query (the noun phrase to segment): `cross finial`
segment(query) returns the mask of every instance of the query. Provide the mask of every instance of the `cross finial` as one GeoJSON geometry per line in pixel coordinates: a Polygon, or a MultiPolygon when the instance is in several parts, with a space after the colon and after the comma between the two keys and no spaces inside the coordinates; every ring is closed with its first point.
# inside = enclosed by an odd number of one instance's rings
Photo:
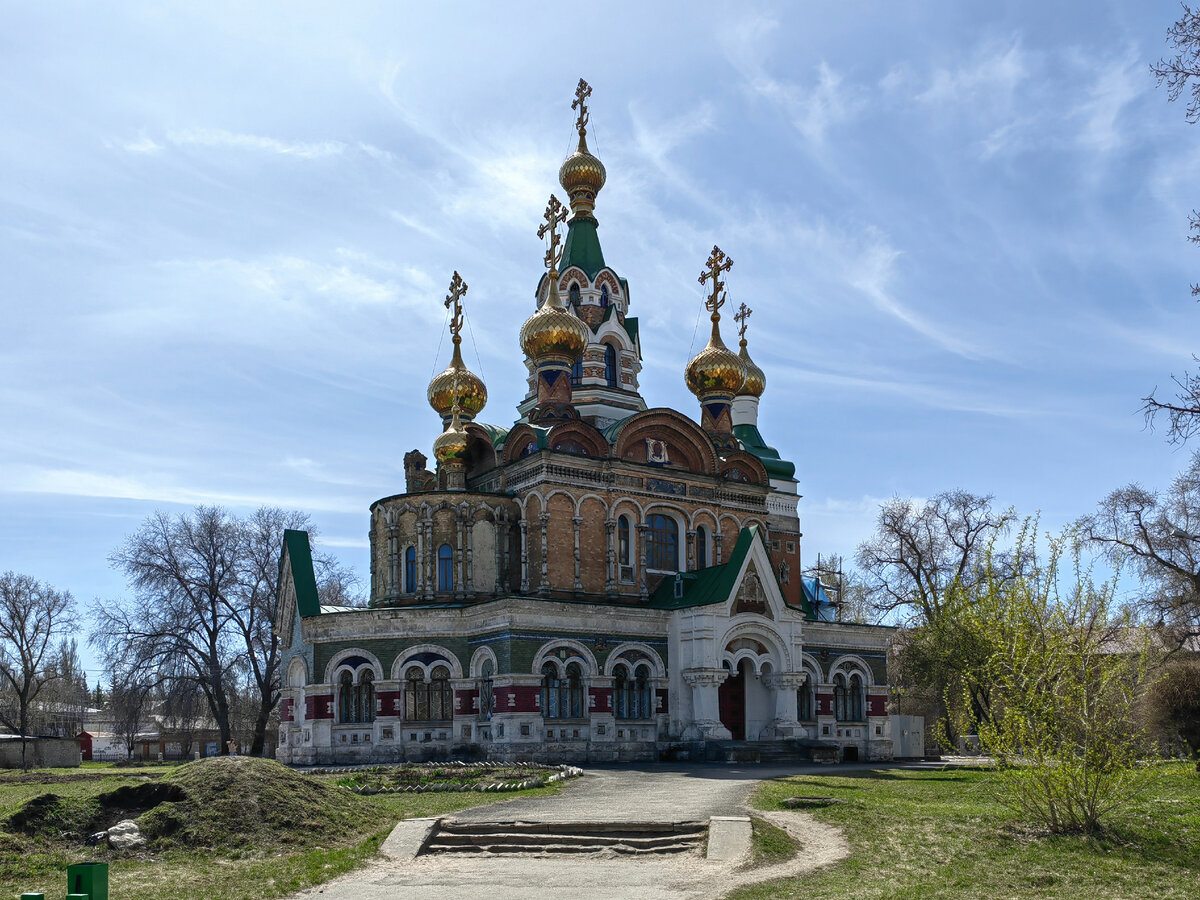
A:
{"type": "Polygon", "coordinates": [[[539,228],[537,233],[539,238],[544,238],[549,233],[548,247],[544,260],[552,278],[557,277],[557,265],[561,258],[561,252],[558,248],[560,237],[557,232],[557,226],[566,220],[569,212],[560,202],[555,195],[551,194],[548,204],[544,213],[544,222],[539,228]]]}
{"type": "Polygon", "coordinates": [[[744,343],[745,337],[747,327],[747,320],[752,314],[752,310],[744,302],[741,303],[737,312],[735,313],[734,318],[739,324],[739,336],[744,343]]]}
{"type": "Polygon", "coordinates": [[[461,299],[468,291],[468,286],[462,279],[459,273],[454,271],[448,294],[445,299],[444,304],[447,309],[453,308],[450,321],[450,330],[456,344],[461,340],[460,333],[463,323],[463,315],[461,299]]]}
{"type": "Polygon", "coordinates": [[[592,93],[592,87],[581,77],[575,92],[575,99],[572,103],[572,109],[578,109],[578,116],[576,122],[577,129],[581,137],[585,136],[589,117],[586,101],[592,93]]]}
{"type": "Polygon", "coordinates": [[[706,268],[699,277],[699,283],[704,284],[708,281],[712,281],[711,293],[704,304],[712,314],[714,321],[719,317],[718,311],[725,302],[724,288],[725,284],[720,278],[721,272],[726,272],[733,266],[733,260],[727,257],[719,247],[715,245],[706,263],[706,268]]]}

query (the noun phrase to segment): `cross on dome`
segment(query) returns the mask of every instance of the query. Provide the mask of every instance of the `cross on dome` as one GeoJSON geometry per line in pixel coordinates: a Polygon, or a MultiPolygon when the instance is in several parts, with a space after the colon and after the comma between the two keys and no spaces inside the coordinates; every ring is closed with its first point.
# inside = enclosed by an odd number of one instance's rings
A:
{"type": "Polygon", "coordinates": [[[699,283],[703,285],[708,281],[712,280],[712,290],[710,296],[706,299],[705,306],[712,314],[714,322],[720,319],[718,311],[724,304],[726,299],[724,292],[725,282],[720,279],[721,273],[729,271],[733,264],[733,260],[726,257],[725,253],[715,244],[706,264],[706,268],[699,277],[699,283]]]}
{"type": "Polygon", "coordinates": [[[747,329],[747,319],[751,316],[753,311],[744,302],[740,304],[737,312],[733,317],[738,323],[739,336],[744,342],[747,329]]]}
{"type": "Polygon", "coordinates": [[[581,77],[575,92],[575,99],[572,103],[572,110],[578,109],[578,116],[576,122],[576,127],[581,137],[586,136],[586,129],[589,119],[589,113],[587,108],[586,101],[592,94],[592,87],[581,77]]]}
{"type": "Polygon", "coordinates": [[[552,193],[543,216],[544,222],[538,229],[538,237],[543,238],[549,233],[548,247],[544,261],[553,280],[557,274],[557,266],[561,258],[561,251],[557,249],[561,239],[557,232],[557,226],[566,220],[569,212],[552,193]]]}
{"type": "Polygon", "coordinates": [[[462,279],[458,272],[454,271],[448,294],[445,299],[444,304],[447,309],[453,308],[451,315],[449,328],[455,343],[459,343],[461,339],[460,334],[463,323],[463,313],[461,300],[468,290],[468,286],[462,279]]]}

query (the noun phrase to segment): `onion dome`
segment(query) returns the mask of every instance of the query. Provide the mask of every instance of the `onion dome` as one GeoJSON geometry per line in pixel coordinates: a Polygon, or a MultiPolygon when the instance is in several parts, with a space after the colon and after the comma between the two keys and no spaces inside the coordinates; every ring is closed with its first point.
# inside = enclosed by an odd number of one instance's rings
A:
{"type": "Polygon", "coordinates": [[[487,401],[487,391],[482,379],[469,371],[463,362],[460,350],[460,337],[455,334],[452,359],[448,367],[432,379],[428,387],[428,400],[432,408],[445,420],[451,415],[456,389],[462,420],[471,421],[483,409],[487,401]]]}
{"type": "Polygon", "coordinates": [[[745,369],[745,381],[736,394],[761,397],[765,389],[766,379],[763,370],[754,363],[747,352],[747,340],[743,336],[740,341],[740,348],[738,356],[745,369]]]}
{"type": "Polygon", "coordinates": [[[574,153],[567,157],[559,168],[559,182],[567,193],[573,214],[589,217],[594,209],[596,196],[603,187],[606,180],[606,171],[601,161],[589,151],[586,142],[586,129],[581,128],[578,146],[574,153]]]}
{"type": "Polygon", "coordinates": [[[563,307],[557,286],[557,272],[552,269],[550,273],[548,297],[539,309],[525,321],[520,332],[520,343],[527,357],[536,362],[559,362],[569,367],[581,358],[588,342],[588,328],[580,318],[563,307]]]}
{"type": "Polygon", "coordinates": [[[706,347],[689,362],[685,370],[685,381],[689,390],[699,398],[715,394],[737,395],[746,380],[746,369],[740,357],[728,349],[721,339],[717,323],[714,319],[712,334],[706,347]]]}
{"type": "Polygon", "coordinates": [[[433,452],[438,463],[443,465],[459,462],[464,462],[469,442],[469,437],[461,425],[458,407],[454,406],[451,421],[446,427],[445,431],[436,438],[433,445],[433,452]]]}

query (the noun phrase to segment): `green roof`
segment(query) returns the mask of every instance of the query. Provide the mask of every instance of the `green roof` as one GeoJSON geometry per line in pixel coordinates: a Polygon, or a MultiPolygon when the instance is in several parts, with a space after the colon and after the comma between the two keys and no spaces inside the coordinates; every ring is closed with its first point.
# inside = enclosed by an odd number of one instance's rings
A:
{"type": "Polygon", "coordinates": [[[571,266],[579,266],[591,280],[600,269],[606,267],[597,232],[597,224],[595,220],[576,216],[568,224],[568,231],[559,270],[564,272],[571,266]]]}
{"type": "Polygon", "coordinates": [[[749,452],[761,461],[769,476],[782,479],[793,480],[796,468],[794,463],[781,459],[778,452],[773,447],[767,446],[756,425],[734,425],[733,431],[745,450],[749,452]]]}
{"type": "Polygon", "coordinates": [[[473,424],[481,428],[487,432],[491,440],[494,449],[497,449],[505,443],[508,433],[508,429],[497,426],[476,422],[473,422],[473,424]]]}
{"type": "Polygon", "coordinates": [[[296,597],[298,614],[303,617],[319,615],[321,611],[318,596],[308,531],[287,529],[284,534],[283,549],[281,553],[279,585],[283,584],[283,567],[285,560],[289,563],[296,597]]]}
{"type": "MultiPolygon", "coordinates": [[[[742,527],[728,560],[724,563],[693,572],[679,573],[683,581],[682,597],[676,597],[674,591],[676,579],[669,576],[662,580],[650,598],[650,607],[660,609],[675,609],[709,605],[727,601],[754,542],[761,541],[764,551],[769,552],[763,535],[758,525],[742,527]]],[[[800,608],[807,619],[813,620],[817,617],[802,592],[800,608]]]]}

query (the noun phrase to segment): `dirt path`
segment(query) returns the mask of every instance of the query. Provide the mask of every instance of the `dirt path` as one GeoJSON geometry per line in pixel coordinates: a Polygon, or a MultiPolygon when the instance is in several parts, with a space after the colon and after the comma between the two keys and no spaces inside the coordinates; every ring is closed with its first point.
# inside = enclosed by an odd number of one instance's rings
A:
{"type": "MultiPolygon", "coordinates": [[[[792,861],[752,870],[739,870],[740,861],[720,863],[693,854],[639,858],[604,854],[488,857],[482,856],[429,855],[406,861],[386,860],[295,896],[293,900],[383,900],[418,896],[424,900],[456,900],[477,894],[495,900],[560,900],[576,891],[592,900],[713,900],[744,884],[798,875],[847,857],[849,850],[839,831],[802,812],[782,811],[757,814],[789,832],[803,847],[792,861]]],[[[756,767],[684,766],[637,769],[599,769],[569,783],[558,796],[519,799],[463,811],[452,817],[459,821],[676,821],[704,819],[714,815],[742,815],[751,790],[762,779],[797,773],[797,769],[779,770],[756,767]]]]}

